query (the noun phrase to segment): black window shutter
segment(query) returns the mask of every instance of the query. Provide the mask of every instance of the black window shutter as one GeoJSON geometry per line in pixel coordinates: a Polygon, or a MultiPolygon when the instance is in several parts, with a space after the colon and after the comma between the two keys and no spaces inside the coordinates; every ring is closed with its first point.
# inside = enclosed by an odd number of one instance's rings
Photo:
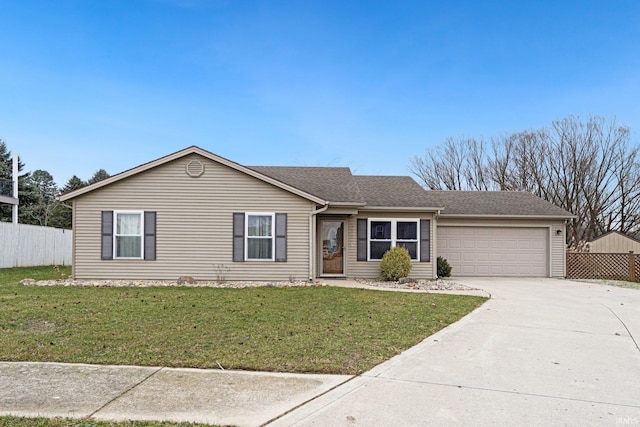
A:
{"type": "Polygon", "coordinates": [[[244,227],[245,213],[233,213],[233,249],[232,249],[234,262],[240,262],[244,261],[244,227]]]}
{"type": "Polygon", "coordinates": [[[431,231],[430,226],[431,220],[427,219],[420,219],[420,262],[431,262],[430,253],[430,237],[431,231]]]}
{"type": "Polygon", "coordinates": [[[101,260],[113,260],[113,218],[114,214],[113,211],[102,211],[101,222],[101,260]]]}
{"type": "Polygon", "coordinates": [[[144,260],[156,260],[156,212],[152,211],[144,211],[144,260]]]}
{"type": "Polygon", "coordinates": [[[357,219],[357,261],[367,261],[367,219],[357,219]]]}
{"type": "Polygon", "coordinates": [[[275,213],[275,262],[287,262],[287,213],[275,213]]]}

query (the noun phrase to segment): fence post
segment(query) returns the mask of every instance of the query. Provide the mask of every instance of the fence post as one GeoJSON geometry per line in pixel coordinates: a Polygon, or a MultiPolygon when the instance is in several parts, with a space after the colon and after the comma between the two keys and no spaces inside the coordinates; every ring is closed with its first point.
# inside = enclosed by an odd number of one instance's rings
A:
{"type": "Polygon", "coordinates": [[[632,250],[629,254],[629,265],[630,277],[630,281],[634,282],[636,281],[635,266],[635,257],[633,253],[633,251],[632,250]]]}

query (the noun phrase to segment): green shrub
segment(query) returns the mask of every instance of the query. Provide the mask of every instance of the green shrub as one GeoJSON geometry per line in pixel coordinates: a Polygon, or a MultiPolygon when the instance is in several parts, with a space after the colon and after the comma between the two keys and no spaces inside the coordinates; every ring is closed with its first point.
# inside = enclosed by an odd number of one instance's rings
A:
{"type": "Polygon", "coordinates": [[[407,249],[403,247],[397,246],[385,252],[379,267],[381,278],[387,281],[395,281],[401,278],[407,277],[410,273],[412,268],[411,259],[407,249]]]}
{"type": "Polygon", "coordinates": [[[437,276],[440,277],[450,277],[452,269],[452,268],[448,262],[445,258],[439,256],[438,258],[437,256],[437,276]]]}

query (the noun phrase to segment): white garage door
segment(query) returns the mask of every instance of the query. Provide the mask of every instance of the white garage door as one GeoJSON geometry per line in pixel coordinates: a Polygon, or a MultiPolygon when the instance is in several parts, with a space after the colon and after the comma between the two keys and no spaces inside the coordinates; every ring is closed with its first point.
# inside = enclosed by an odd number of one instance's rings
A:
{"type": "Polygon", "coordinates": [[[445,257],[452,267],[452,276],[503,276],[544,277],[548,276],[548,228],[507,228],[485,227],[457,227],[437,226],[437,251],[439,256],[445,257]]]}

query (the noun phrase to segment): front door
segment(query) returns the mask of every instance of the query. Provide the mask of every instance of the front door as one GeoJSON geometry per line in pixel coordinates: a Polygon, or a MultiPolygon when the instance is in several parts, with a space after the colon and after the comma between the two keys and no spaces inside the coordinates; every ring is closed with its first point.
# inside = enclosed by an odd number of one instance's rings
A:
{"type": "Polygon", "coordinates": [[[326,276],[340,276],[344,275],[344,221],[336,220],[320,220],[320,241],[322,253],[321,275],[326,276]]]}

